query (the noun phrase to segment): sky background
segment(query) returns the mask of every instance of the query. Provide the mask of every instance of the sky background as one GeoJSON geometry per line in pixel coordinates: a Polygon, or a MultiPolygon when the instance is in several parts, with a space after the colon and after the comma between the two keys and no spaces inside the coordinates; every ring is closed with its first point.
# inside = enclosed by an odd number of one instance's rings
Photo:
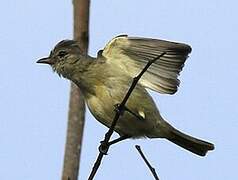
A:
{"type": "MultiPolygon", "coordinates": [[[[238,44],[238,21],[237,0],[202,0],[198,1],[184,0],[177,1],[171,0],[129,0],[107,0],[103,1],[93,0],[91,5],[89,54],[93,56],[113,37],[120,34],[158,38],[188,43],[192,46],[193,50],[180,76],[181,84],[178,92],[172,96],[168,95],[152,94],[163,116],[172,124],[179,129],[192,135],[214,143],[216,147],[215,151],[211,152],[204,159],[188,152],[165,140],[128,140],[112,147],[103,162],[96,176],[96,180],[114,180],[129,179],[148,180],[153,179],[150,173],[134,147],[134,145],[139,144],[150,161],[157,170],[159,177],[163,180],[185,179],[200,180],[210,180],[237,179],[238,147],[237,137],[238,123],[238,92],[238,64],[237,60],[238,44]]],[[[35,63],[38,58],[48,55],[49,51],[59,40],[72,38],[72,4],[70,0],[43,0],[39,1],[27,0],[23,1],[10,0],[1,2],[0,11],[1,28],[0,33],[0,110],[1,114],[0,123],[0,180],[56,180],[61,179],[66,131],[69,93],[69,81],[59,78],[49,67],[41,65],[35,63]]],[[[98,153],[97,147],[108,129],[99,123],[87,112],[79,179],[86,180],[98,153]]]]}

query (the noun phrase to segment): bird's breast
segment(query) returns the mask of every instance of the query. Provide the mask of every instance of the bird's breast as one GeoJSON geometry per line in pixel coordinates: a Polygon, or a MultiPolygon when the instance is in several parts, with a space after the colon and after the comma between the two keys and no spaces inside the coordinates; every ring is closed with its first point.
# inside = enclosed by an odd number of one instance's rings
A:
{"type": "Polygon", "coordinates": [[[117,104],[116,100],[113,98],[112,97],[109,90],[104,86],[97,86],[96,85],[94,94],[86,94],[85,96],[86,102],[90,111],[95,117],[96,119],[102,123],[107,126],[110,126],[112,120],[114,115],[114,105],[117,104]]]}

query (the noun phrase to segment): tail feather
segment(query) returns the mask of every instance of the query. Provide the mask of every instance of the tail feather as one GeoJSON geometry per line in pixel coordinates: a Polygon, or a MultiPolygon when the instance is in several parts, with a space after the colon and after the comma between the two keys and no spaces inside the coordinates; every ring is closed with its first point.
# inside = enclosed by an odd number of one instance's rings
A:
{"type": "Polygon", "coordinates": [[[169,137],[167,137],[168,140],[176,144],[181,147],[185,148],[185,149],[194,153],[201,156],[205,156],[208,151],[214,149],[214,145],[211,143],[201,140],[185,134],[179,131],[174,128],[171,129],[169,137]]]}

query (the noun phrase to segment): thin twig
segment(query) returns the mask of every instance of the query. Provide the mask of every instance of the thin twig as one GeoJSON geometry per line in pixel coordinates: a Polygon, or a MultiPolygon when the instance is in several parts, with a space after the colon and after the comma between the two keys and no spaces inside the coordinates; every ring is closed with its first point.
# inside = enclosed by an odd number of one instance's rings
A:
{"type": "Polygon", "coordinates": [[[155,168],[153,168],[143,153],[139,145],[137,145],[135,146],[142,158],[152,173],[155,179],[155,180],[159,180],[159,178],[156,172],[155,168]]]}
{"type": "Polygon", "coordinates": [[[108,131],[105,135],[104,139],[101,143],[100,147],[99,148],[100,152],[95,162],[89,177],[88,180],[93,180],[94,177],[101,163],[103,156],[106,155],[107,152],[109,148],[109,144],[108,143],[109,141],[120,116],[122,115],[125,108],[125,105],[130,96],[134,89],[136,85],[144,73],[145,73],[152,63],[159,59],[166,54],[164,51],[163,53],[152,60],[148,61],[148,62],[139,75],[133,78],[133,81],[130,87],[121,103],[116,107],[116,113],[113,120],[111,125],[108,131]],[[103,148],[103,152],[102,150],[103,148]]]}

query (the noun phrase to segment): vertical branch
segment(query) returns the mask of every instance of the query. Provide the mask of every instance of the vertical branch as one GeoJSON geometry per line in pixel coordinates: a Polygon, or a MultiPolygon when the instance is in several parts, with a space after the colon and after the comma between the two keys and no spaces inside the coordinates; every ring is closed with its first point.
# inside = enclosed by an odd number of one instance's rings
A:
{"type": "MultiPolygon", "coordinates": [[[[82,145],[82,141],[85,117],[85,105],[84,100],[80,91],[78,87],[72,83],[71,86],[69,106],[67,132],[64,160],[62,180],[77,180],[78,178],[79,165],[80,161],[80,157],[82,145]]],[[[89,17],[89,10],[90,0],[73,0],[74,22],[74,39],[79,41],[79,45],[83,53],[87,54],[88,49],[88,45],[89,17]]]]}

